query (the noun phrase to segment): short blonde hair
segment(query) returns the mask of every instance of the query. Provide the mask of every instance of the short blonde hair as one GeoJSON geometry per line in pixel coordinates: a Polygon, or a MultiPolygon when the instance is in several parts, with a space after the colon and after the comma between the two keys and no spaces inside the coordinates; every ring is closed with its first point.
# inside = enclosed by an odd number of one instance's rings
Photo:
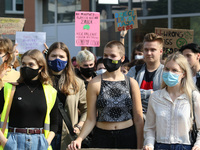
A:
{"type": "Polygon", "coordinates": [[[93,53],[92,53],[88,50],[81,50],[83,51],[79,51],[76,57],[76,60],[79,65],[83,63],[85,61],[95,61],[95,58],[93,53]]]}

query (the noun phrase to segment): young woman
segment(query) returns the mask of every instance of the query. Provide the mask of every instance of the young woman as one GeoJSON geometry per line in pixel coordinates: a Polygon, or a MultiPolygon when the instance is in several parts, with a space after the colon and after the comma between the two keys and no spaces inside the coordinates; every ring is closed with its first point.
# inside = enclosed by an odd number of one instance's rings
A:
{"type": "Polygon", "coordinates": [[[15,61],[16,55],[16,48],[15,50],[16,44],[13,48],[13,44],[11,40],[7,38],[3,39],[4,38],[0,38],[0,90],[4,85],[4,83],[9,82],[16,82],[19,78],[20,74],[19,72],[12,69],[15,61]]]}
{"type": "MultiPolygon", "coordinates": [[[[38,50],[30,50],[23,54],[22,59],[22,66],[20,70],[21,74],[14,94],[9,116],[9,128],[5,130],[4,135],[0,130],[0,141],[5,150],[44,150],[51,149],[50,144],[57,130],[57,108],[58,106],[56,101],[57,91],[50,85],[51,81],[49,76],[47,72],[47,68],[46,61],[42,53],[38,50]]],[[[0,92],[0,102],[1,122],[8,121],[4,119],[6,114],[9,98],[13,84],[6,83],[4,87],[0,92]]]]}
{"type": "MultiPolygon", "coordinates": [[[[74,132],[78,134],[80,131],[86,118],[87,105],[86,104],[86,94],[85,85],[83,81],[77,77],[76,77],[74,72],[73,69],[70,55],[69,50],[65,44],[61,42],[54,42],[50,47],[48,51],[46,56],[48,64],[50,76],[53,82],[53,86],[58,90],[58,97],[64,108],[68,117],[71,121],[71,123],[74,128],[74,132]]],[[[71,141],[72,140],[69,132],[68,128],[64,122],[60,112],[58,112],[58,131],[52,143],[52,146],[54,150],[66,150],[67,146],[71,141]]]]}
{"type": "Polygon", "coordinates": [[[144,130],[145,139],[144,146],[144,150],[160,149],[175,150],[200,150],[200,136],[198,132],[196,142],[192,148],[189,138],[189,132],[191,128],[193,122],[192,121],[191,115],[194,109],[196,121],[197,128],[199,129],[200,125],[200,95],[195,86],[192,77],[191,70],[186,58],[180,53],[176,52],[167,58],[164,67],[164,71],[162,76],[163,80],[162,85],[162,89],[154,92],[150,97],[149,101],[148,108],[144,130]],[[194,108],[192,106],[192,99],[194,102],[194,108]]]}
{"type": "Polygon", "coordinates": [[[129,84],[127,78],[121,71],[121,64],[125,58],[125,49],[122,43],[118,41],[112,41],[107,43],[104,49],[104,53],[103,57],[105,66],[107,70],[104,74],[98,76],[91,81],[88,86],[87,93],[87,103],[88,105],[87,118],[82,129],[80,134],[76,140],[71,142],[68,146],[68,150],[74,150],[81,148],[81,143],[83,140],[91,131],[94,127],[94,132],[92,142],[91,144],[93,148],[135,148],[141,149],[143,142],[143,119],[141,102],[140,93],[139,87],[137,83],[134,79],[130,78],[130,82],[129,84]]]}

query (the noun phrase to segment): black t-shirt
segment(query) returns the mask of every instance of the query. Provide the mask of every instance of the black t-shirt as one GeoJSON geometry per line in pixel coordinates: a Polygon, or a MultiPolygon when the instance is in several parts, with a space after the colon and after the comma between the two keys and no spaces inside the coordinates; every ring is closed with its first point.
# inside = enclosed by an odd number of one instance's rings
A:
{"type": "Polygon", "coordinates": [[[153,89],[153,78],[155,74],[156,70],[152,72],[149,72],[146,68],[145,70],[145,74],[141,85],[140,89],[145,89],[146,90],[153,89]]]}
{"type": "MultiPolygon", "coordinates": [[[[47,109],[46,100],[44,92],[42,85],[39,80],[36,81],[26,82],[26,84],[22,83],[16,86],[16,90],[14,94],[13,100],[9,116],[9,127],[24,128],[43,128],[44,126],[44,122],[46,114],[47,109]],[[32,90],[33,92],[30,91],[32,90]]],[[[55,104],[51,111],[50,116],[50,131],[57,132],[57,116],[58,106],[57,99],[55,103],[55,104]]],[[[2,113],[3,108],[4,104],[4,87],[0,92],[0,112],[2,113]]]]}

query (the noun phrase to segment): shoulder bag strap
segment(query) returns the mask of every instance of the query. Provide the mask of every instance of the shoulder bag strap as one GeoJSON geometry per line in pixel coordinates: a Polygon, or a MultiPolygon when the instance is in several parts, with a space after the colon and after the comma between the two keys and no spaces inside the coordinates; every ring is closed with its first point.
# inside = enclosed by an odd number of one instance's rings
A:
{"type": "Polygon", "coordinates": [[[10,110],[12,104],[13,98],[15,92],[16,86],[14,85],[12,86],[11,95],[10,96],[8,105],[5,118],[4,121],[2,129],[2,133],[4,133],[6,128],[8,116],[9,116],[10,110]]]}
{"type": "Polygon", "coordinates": [[[197,130],[196,121],[195,116],[194,103],[194,99],[193,92],[195,91],[192,91],[192,108],[193,118],[193,122],[195,130],[197,130]]]}
{"type": "Polygon", "coordinates": [[[57,98],[58,102],[58,105],[59,111],[64,121],[67,126],[69,131],[72,136],[75,135],[77,134],[73,132],[74,128],[73,130],[72,124],[67,114],[64,109],[63,104],[59,99],[60,98],[57,98]]]}

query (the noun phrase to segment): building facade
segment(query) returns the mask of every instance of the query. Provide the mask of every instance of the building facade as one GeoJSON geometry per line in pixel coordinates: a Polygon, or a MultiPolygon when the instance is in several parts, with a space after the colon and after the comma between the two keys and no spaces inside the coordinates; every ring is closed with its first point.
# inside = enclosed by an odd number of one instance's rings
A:
{"type": "Polygon", "coordinates": [[[200,45],[200,30],[199,26],[200,22],[200,0],[129,0],[119,0],[119,4],[99,4],[98,0],[23,0],[0,0],[1,4],[0,15],[3,17],[23,17],[27,19],[25,24],[24,31],[46,32],[47,38],[47,45],[50,46],[53,42],[58,41],[64,42],[68,46],[70,50],[71,56],[75,56],[82,47],[75,47],[75,40],[74,31],[75,33],[74,12],[77,11],[95,11],[100,12],[100,16],[101,20],[100,27],[101,42],[100,47],[94,48],[89,48],[98,56],[102,56],[103,52],[103,48],[106,43],[111,40],[119,40],[120,38],[119,32],[115,32],[114,21],[114,15],[116,12],[120,12],[133,9],[137,10],[138,22],[138,28],[133,30],[129,31],[125,39],[126,54],[130,59],[132,50],[138,43],[142,42],[143,38],[146,33],[153,32],[155,31],[155,27],[167,28],[184,29],[190,29],[194,30],[194,42],[200,45]],[[4,4],[5,8],[2,8],[4,4]]]}

